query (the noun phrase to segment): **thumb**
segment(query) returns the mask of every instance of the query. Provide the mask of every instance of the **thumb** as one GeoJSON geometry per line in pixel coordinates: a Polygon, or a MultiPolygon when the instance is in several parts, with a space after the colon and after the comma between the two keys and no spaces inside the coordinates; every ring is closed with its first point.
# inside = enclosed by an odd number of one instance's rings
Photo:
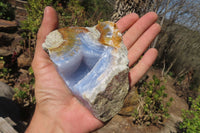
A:
{"type": "Polygon", "coordinates": [[[56,11],[51,7],[47,6],[49,7],[46,7],[44,11],[44,15],[42,23],[37,35],[37,44],[36,46],[34,58],[32,64],[33,68],[36,67],[43,68],[41,67],[48,65],[50,61],[49,57],[43,49],[42,46],[42,42],[43,44],[45,40],[47,35],[52,31],[56,29],[58,26],[58,19],[56,11]]]}
{"type": "Polygon", "coordinates": [[[44,11],[44,15],[42,23],[37,35],[37,44],[39,44],[39,45],[43,43],[44,42],[46,37],[51,31],[55,30],[58,26],[58,19],[56,11],[51,7],[47,6],[44,11]]]}

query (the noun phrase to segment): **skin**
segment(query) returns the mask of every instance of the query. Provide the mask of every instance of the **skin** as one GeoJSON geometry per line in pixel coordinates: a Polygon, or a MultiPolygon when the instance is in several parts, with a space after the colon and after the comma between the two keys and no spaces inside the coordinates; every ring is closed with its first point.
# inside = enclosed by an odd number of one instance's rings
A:
{"type": "MultiPolygon", "coordinates": [[[[97,119],[83,106],[79,102],[70,92],[68,88],[57,72],[55,66],[51,61],[49,57],[42,48],[42,44],[49,33],[57,28],[58,24],[58,20],[57,15],[54,9],[50,7],[46,7],[44,13],[43,20],[37,36],[37,42],[34,59],[32,65],[34,72],[36,81],[35,86],[35,94],[37,103],[35,111],[33,117],[29,126],[26,131],[26,133],[85,133],[93,131],[103,126],[103,123],[97,119]]],[[[128,15],[124,17],[117,22],[117,26],[121,32],[126,32],[123,37],[123,40],[128,49],[129,66],[135,65],[129,72],[130,85],[133,86],[147,71],[151,66],[155,60],[157,56],[157,50],[153,48],[147,50],[150,44],[154,39],[160,31],[160,26],[156,23],[157,17],[156,13],[150,12],[140,18],[134,13],[128,15]],[[141,54],[143,56],[140,60],[141,54]]]]}

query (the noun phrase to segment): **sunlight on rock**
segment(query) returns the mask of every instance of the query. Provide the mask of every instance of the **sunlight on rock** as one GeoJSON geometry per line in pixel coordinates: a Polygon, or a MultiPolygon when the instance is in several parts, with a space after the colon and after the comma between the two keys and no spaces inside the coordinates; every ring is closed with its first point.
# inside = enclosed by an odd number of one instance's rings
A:
{"type": "Polygon", "coordinates": [[[43,48],[48,52],[51,59],[56,66],[59,73],[66,83],[70,89],[73,94],[80,100],[82,104],[90,110],[95,116],[97,118],[103,121],[106,121],[112,118],[115,114],[119,112],[123,105],[124,99],[128,92],[129,86],[128,74],[129,70],[128,64],[127,51],[126,47],[122,41],[122,36],[116,26],[113,22],[105,21],[107,22],[101,22],[93,27],[68,27],[59,29],[54,31],[49,34],[43,44],[43,48]]]}

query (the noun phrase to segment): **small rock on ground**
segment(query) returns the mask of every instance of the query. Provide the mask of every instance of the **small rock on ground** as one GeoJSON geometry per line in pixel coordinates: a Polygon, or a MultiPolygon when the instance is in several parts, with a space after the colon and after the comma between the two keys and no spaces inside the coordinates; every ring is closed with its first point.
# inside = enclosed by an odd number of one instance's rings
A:
{"type": "Polygon", "coordinates": [[[6,84],[0,81],[0,97],[4,97],[8,99],[12,99],[14,92],[12,88],[6,84]]]}

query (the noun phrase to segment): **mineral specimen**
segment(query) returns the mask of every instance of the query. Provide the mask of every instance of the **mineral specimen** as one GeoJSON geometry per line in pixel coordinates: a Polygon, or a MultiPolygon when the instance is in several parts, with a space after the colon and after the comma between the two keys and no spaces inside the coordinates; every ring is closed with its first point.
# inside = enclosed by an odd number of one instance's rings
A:
{"type": "Polygon", "coordinates": [[[95,117],[102,121],[106,121],[112,118],[115,114],[119,112],[123,105],[123,101],[128,92],[129,86],[128,73],[129,71],[127,54],[127,50],[125,46],[122,41],[122,36],[117,28],[115,23],[107,21],[105,22],[99,22],[96,26],[92,27],[68,27],[59,29],[52,32],[47,36],[45,41],[43,44],[43,48],[48,52],[51,59],[54,63],[59,73],[73,94],[78,98],[80,102],[92,112],[95,117]]]}

